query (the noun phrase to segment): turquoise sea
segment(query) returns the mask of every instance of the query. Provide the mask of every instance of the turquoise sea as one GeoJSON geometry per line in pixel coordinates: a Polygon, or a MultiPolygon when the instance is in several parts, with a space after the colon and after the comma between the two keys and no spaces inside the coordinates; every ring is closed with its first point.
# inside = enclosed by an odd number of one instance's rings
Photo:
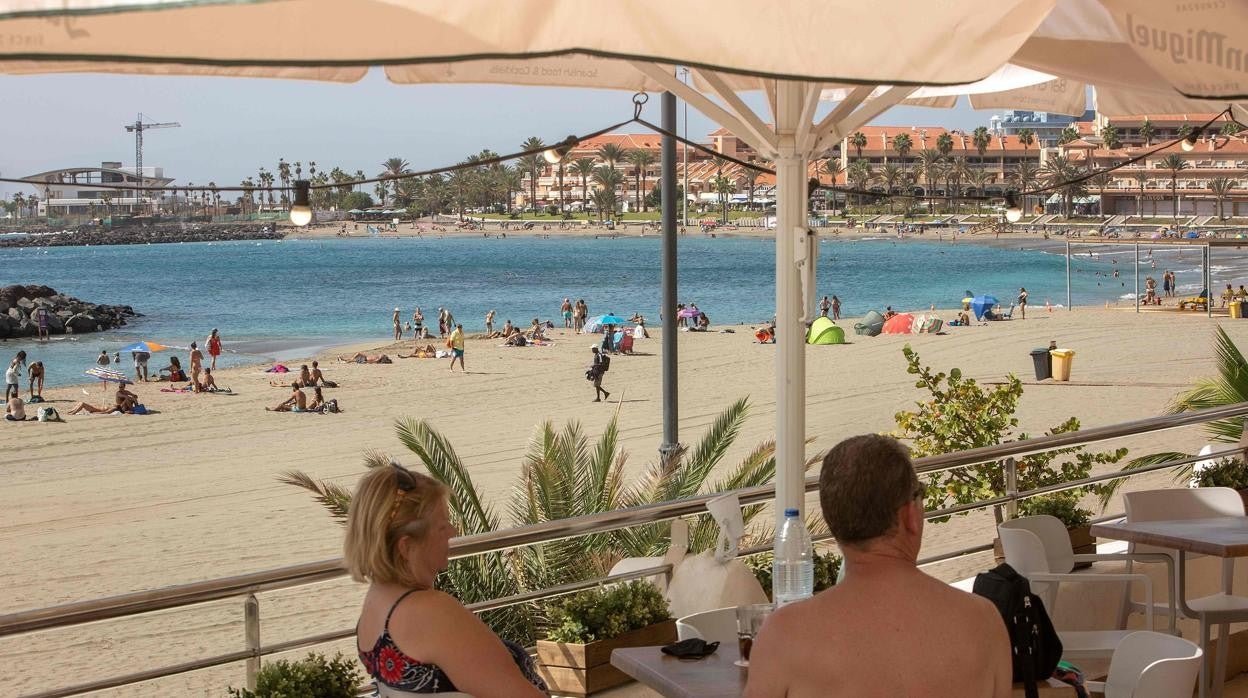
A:
{"type": "MultiPolygon", "coordinates": [[[[507,318],[525,326],[535,317],[556,319],[562,298],[585,298],[591,314],[641,312],[658,324],[660,240],[656,237],[544,239],[514,236],[506,238],[331,239],[121,246],[0,249],[0,283],[44,284],[91,302],[131,305],[146,316],[115,332],[57,338],[45,346],[28,340],[0,342],[0,357],[5,361],[20,348],[47,365],[52,386],[86,381],[82,373],[102,348],[111,352],[138,338],[179,346],[203,340],[213,326],[222,330],[227,366],[307,355],[311,349],[349,342],[390,339],[392,309],[399,306],[406,321],[418,304],[436,329],[437,307],[447,305],[468,330],[483,329],[485,312],[496,308],[499,325],[507,318]]],[[[1047,251],[961,242],[880,239],[856,241],[824,240],[819,261],[819,294],[839,295],[847,318],[889,305],[900,310],[956,306],[966,291],[994,294],[1007,305],[1024,285],[1034,306],[1065,303],[1064,258],[1057,242],[1047,251]]],[[[774,314],[774,241],[763,239],[685,237],[679,241],[679,299],[698,303],[715,324],[757,323],[774,314]]],[[[1074,276],[1074,304],[1097,304],[1131,297],[1131,248],[1080,248],[1074,276]]],[[[1195,289],[1200,280],[1198,251],[1157,250],[1158,278],[1163,267],[1176,270],[1181,288],[1195,289]]],[[[1215,281],[1233,281],[1243,264],[1215,259],[1215,281]]],[[[122,368],[130,370],[129,356],[122,356],[122,368]]]]}

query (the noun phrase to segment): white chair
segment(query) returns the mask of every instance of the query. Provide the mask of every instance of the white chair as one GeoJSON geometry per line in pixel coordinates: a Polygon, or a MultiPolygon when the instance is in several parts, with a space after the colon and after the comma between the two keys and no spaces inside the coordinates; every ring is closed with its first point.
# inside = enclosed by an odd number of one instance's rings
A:
{"type": "MultiPolygon", "coordinates": [[[[1124,503],[1128,523],[1151,521],[1168,521],[1245,515],[1243,500],[1235,489],[1210,486],[1210,488],[1178,488],[1124,493],[1124,503]]],[[[1229,648],[1227,641],[1230,623],[1248,621],[1248,598],[1231,595],[1235,560],[1227,558],[1222,563],[1223,592],[1185,601],[1200,625],[1200,647],[1209,648],[1211,626],[1217,623],[1219,647],[1212,683],[1214,695],[1218,695],[1224,679],[1229,648]]],[[[1171,565],[1177,564],[1177,552],[1169,549],[1133,543],[1130,547],[1131,552],[1161,553],[1169,558],[1171,565]]],[[[1209,683],[1207,661],[1202,662],[1201,688],[1203,696],[1209,683]]],[[[1178,585],[1171,576],[1170,596],[1177,599],[1178,585]]]]}
{"type": "Polygon", "coordinates": [[[708,642],[717,641],[726,646],[732,646],[737,640],[736,607],[728,607],[691,614],[677,619],[676,624],[679,641],[694,638],[699,638],[708,642]]]}
{"type": "Polygon", "coordinates": [[[1085,682],[1089,692],[1102,694],[1107,698],[1172,698],[1191,695],[1200,669],[1203,651],[1193,643],[1177,636],[1138,630],[1124,638],[1112,658],[1105,682],[1085,682]]]}
{"type": "MultiPolygon", "coordinates": [[[[1055,517],[1044,515],[1012,519],[999,525],[998,530],[1006,562],[1031,583],[1032,591],[1041,598],[1050,615],[1056,612],[1060,582],[1100,583],[1108,582],[1120,585],[1138,581],[1143,585],[1146,602],[1144,608],[1146,628],[1153,628],[1153,596],[1151,579],[1145,574],[1121,574],[1101,573],[1071,574],[1076,562],[1092,562],[1124,559],[1122,555],[1074,555],[1065,525],[1055,517]]],[[[1071,659],[1111,657],[1120,642],[1134,631],[1115,629],[1091,631],[1057,631],[1063,643],[1063,658],[1071,659]]]]}

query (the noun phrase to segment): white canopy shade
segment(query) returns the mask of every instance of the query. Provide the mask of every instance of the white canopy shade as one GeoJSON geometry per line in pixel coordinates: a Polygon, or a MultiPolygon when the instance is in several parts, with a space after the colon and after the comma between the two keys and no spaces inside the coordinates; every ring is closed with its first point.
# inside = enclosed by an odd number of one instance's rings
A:
{"type": "Polygon", "coordinates": [[[802,505],[805,455],[804,320],[813,316],[813,298],[803,302],[802,287],[813,289],[814,247],[807,231],[806,166],[808,159],[905,99],[946,106],[970,84],[985,81],[973,99],[975,107],[1016,106],[1080,114],[1086,85],[1096,85],[1121,110],[1202,97],[1224,101],[1248,98],[1248,7],[1243,0],[1180,4],[1128,0],[810,0],[768,4],[749,0],[360,0],[220,0],[10,0],[0,15],[0,73],[102,72],[258,76],[341,81],[359,80],[369,66],[383,65],[391,81],[523,84],[673,92],[753,146],[777,170],[776,281],[777,348],[776,377],[777,511],[802,505]],[[755,114],[737,94],[748,89],[764,91],[771,119],[755,114]],[[824,89],[839,89],[837,105],[816,122],[815,117],[824,89]],[[676,65],[692,68],[695,86],[686,86],[672,74],[676,65]]]}

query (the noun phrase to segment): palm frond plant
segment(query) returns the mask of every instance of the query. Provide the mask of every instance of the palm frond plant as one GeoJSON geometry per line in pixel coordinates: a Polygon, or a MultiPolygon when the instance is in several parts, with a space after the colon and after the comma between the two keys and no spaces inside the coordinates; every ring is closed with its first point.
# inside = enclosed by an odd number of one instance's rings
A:
{"type": "MultiPolygon", "coordinates": [[[[503,518],[484,497],[449,440],[425,420],[408,418],[395,423],[399,441],[419,459],[429,474],[449,487],[452,520],[462,535],[485,533],[507,527],[540,523],[771,482],[775,472],[774,442],[760,443],[720,479],[710,480],[734,443],[749,412],[748,399],[741,398],[720,414],[698,442],[650,466],[638,481],[629,485],[623,473],[627,455],[619,446],[618,414],[612,417],[601,435],[593,441],[574,420],[558,430],[550,421],[537,426],[522,457],[520,476],[513,489],[503,518]]],[[[663,523],[522,547],[506,553],[492,553],[454,560],[438,585],[467,604],[499,598],[602,575],[623,557],[660,555],[666,550],[671,524],[663,523]]],[[[551,622],[544,605],[523,605],[483,613],[482,618],[502,636],[528,645],[551,622]]],[[[281,474],[280,481],[306,489],[339,521],[345,521],[351,494],[346,488],[293,471],[281,474]]],[[[708,513],[692,521],[690,552],[697,553],[713,547],[719,531],[708,513]]],[[[386,466],[390,459],[377,451],[366,454],[366,467],[386,466]]],[[[762,504],[742,509],[747,526],[762,511],[762,504]]],[[[751,541],[766,540],[767,532],[752,531],[748,534],[751,541]]]]}

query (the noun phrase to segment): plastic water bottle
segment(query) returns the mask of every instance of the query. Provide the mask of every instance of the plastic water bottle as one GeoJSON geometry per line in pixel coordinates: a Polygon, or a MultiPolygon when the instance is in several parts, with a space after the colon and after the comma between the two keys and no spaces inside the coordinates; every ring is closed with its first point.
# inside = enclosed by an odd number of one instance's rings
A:
{"type": "Polygon", "coordinates": [[[774,540],[773,585],[773,600],[777,608],[789,603],[811,597],[813,593],[813,550],[810,537],[797,508],[785,509],[785,520],[774,540]]]}

